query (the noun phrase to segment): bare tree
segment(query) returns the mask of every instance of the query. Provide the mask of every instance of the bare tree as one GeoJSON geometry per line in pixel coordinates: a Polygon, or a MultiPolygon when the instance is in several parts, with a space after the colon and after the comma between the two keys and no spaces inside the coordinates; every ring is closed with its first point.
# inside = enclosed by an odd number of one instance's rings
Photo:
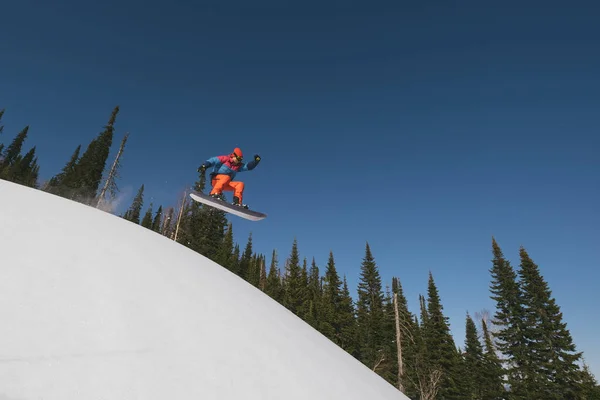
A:
{"type": "Polygon", "coordinates": [[[164,236],[165,236],[171,239],[173,238],[173,222],[174,208],[170,207],[163,213],[161,225],[162,229],[160,233],[164,236]]]}
{"type": "Polygon", "coordinates": [[[184,209],[186,208],[187,191],[184,191],[182,198],[181,204],[178,215],[175,232],[173,240],[177,241],[180,225],[184,209]]]}
{"type": "Polygon", "coordinates": [[[393,297],[394,303],[395,319],[396,341],[397,347],[398,369],[398,389],[404,393],[405,391],[403,383],[403,371],[402,350],[402,346],[401,342],[402,336],[400,326],[400,319],[399,315],[398,304],[397,293],[394,293],[393,297]]]}
{"type": "Polygon", "coordinates": [[[265,291],[267,275],[266,270],[265,260],[261,257],[260,260],[260,269],[259,286],[262,291],[265,291]]]}
{"type": "Polygon", "coordinates": [[[376,370],[379,366],[385,359],[385,355],[382,351],[379,359],[375,364],[372,370],[374,372],[376,372],[376,370]]]}
{"type": "Polygon", "coordinates": [[[98,197],[97,206],[95,207],[100,208],[101,204],[104,202],[107,191],[110,191],[113,200],[118,190],[116,182],[117,175],[117,171],[120,165],[119,161],[122,154],[130,132],[127,132],[124,137],[121,143],[120,148],[113,164],[105,182],[105,184],[100,193],[98,197]]]}
{"type": "Polygon", "coordinates": [[[441,371],[438,369],[433,369],[428,375],[424,375],[419,377],[419,389],[421,397],[419,398],[422,400],[434,400],[436,397],[439,390],[440,383],[442,375],[441,371]]]}

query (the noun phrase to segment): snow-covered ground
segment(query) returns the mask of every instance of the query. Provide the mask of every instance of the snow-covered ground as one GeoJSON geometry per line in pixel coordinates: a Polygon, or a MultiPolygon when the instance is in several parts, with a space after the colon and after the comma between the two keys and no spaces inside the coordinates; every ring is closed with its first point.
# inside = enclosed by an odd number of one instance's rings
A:
{"type": "Polygon", "coordinates": [[[158,234],[105,212],[36,190],[0,180],[0,400],[109,400],[258,399],[365,400],[408,399],[397,390],[266,295],[210,260],[158,234]]]}

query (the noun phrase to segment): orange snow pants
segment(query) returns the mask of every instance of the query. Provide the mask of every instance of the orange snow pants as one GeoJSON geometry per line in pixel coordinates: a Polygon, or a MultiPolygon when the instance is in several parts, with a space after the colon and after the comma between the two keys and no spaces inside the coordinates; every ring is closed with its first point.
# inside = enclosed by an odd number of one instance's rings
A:
{"type": "Polygon", "coordinates": [[[223,174],[217,174],[212,180],[212,189],[209,194],[219,194],[223,191],[233,191],[235,197],[238,197],[240,205],[242,204],[242,200],[244,188],[244,183],[240,181],[232,181],[230,176],[223,174]]]}

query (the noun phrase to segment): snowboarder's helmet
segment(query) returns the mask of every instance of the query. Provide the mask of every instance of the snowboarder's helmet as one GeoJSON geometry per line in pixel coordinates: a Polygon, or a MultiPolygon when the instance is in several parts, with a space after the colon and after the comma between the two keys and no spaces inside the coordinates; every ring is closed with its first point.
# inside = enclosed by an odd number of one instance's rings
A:
{"type": "Polygon", "coordinates": [[[240,160],[242,160],[243,156],[242,152],[240,148],[236,147],[233,151],[232,155],[234,155],[240,160]]]}

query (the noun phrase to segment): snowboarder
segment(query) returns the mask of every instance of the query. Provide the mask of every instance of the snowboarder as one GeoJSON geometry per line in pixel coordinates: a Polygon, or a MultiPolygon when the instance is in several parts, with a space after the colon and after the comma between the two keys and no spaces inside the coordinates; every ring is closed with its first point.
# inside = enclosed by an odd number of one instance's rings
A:
{"type": "Polygon", "coordinates": [[[223,191],[233,191],[234,195],[232,204],[238,206],[248,209],[247,205],[243,204],[244,183],[240,181],[234,181],[237,172],[249,171],[254,169],[259,163],[261,159],[259,155],[255,154],[253,160],[247,163],[243,163],[243,154],[240,148],[236,147],[231,154],[211,157],[207,160],[198,168],[198,172],[205,173],[206,169],[212,166],[213,170],[210,175],[212,188],[209,194],[212,197],[220,200],[224,200],[223,191]]]}

